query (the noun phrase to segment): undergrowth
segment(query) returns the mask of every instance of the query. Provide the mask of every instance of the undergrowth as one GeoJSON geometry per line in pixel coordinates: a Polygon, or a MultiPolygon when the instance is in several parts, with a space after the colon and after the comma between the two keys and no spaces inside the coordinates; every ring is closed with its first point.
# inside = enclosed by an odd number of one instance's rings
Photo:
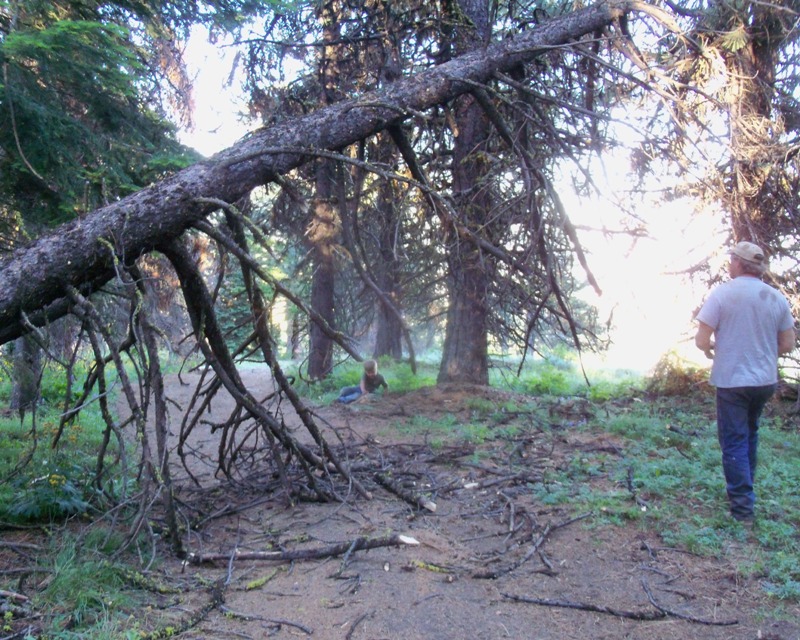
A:
{"type": "MultiPolygon", "coordinates": [[[[515,362],[493,361],[492,386],[521,394],[521,398],[535,397],[539,412],[547,412],[550,423],[614,439],[614,450],[583,452],[530,488],[544,504],[568,505],[575,513],[592,512],[594,525],[635,526],[659,532],[665,544],[700,554],[720,556],[746,539],[746,531],[729,517],[716,434],[713,390],[707,383],[707,371],[688,366],[670,353],[661,360],[648,377],[638,377],[628,371],[586,375],[577,366],[560,359],[542,359],[526,367],[522,375],[516,377],[515,362]]],[[[766,412],[762,423],[757,488],[758,496],[755,554],[739,570],[759,581],[764,592],[780,600],[800,601],[800,499],[795,488],[800,485],[800,439],[794,416],[783,414],[785,407],[775,398],[766,412]]],[[[438,418],[416,416],[395,426],[401,432],[424,436],[433,448],[456,442],[482,443],[515,435],[526,428],[521,421],[507,421],[510,413],[530,414],[533,409],[526,403],[506,400],[491,402],[477,397],[468,403],[471,410],[470,421],[461,421],[447,413],[438,418]]],[[[393,391],[410,392],[420,385],[407,385],[404,366],[386,362],[381,365],[393,391]]],[[[433,384],[433,370],[424,375],[433,384]]],[[[547,420],[537,419],[537,430],[547,420]]]]}
{"type": "MultiPolygon", "coordinates": [[[[617,454],[608,451],[582,452],[532,489],[543,503],[568,505],[573,511],[594,513],[593,525],[635,526],[658,533],[665,544],[703,555],[721,556],[747,540],[747,531],[729,517],[716,430],[712,389],[678,399],[674,397],[621,398],[595,407],[593,419],[572,427],[597,436],[612,437],[617,454]]],[[[796,462],[800,453],[800,438],[793,418],[783,417],[781,404],[774,399],[762,420],[757,481],[757,522],[751,556],[738,569],[759,582],[764,592],[778,599],[800,600],[800,502],[795,488],[800,485],[800,469],[796,462]]]]}
{"type": "Polygon", "coordinates": [[[0,485],[0,521],[20,523],[59,521],[66,517],[85,514],[95,506],[101,508],[109,496],[98,493],[92,486],[96,471],[97,455],[102,437],[102,426],[98,418],[87,413],[80,421],[66,426],[57,445],[53,446],[57,426],[56,417],[53,412],[45,410],[38,417],[39,424],[34,428],[27,420],[23,423],[14,419],[0,419],[0,476],[4,480],[0,485]]]}
{"type": "MultiPolygon", "coordinates": [[[[577,514],[594,513],[590,526],[632,526],[658,533],[665,544],[703,555],[724,555],[732,544],[743,544],[746,532],[728,518],[714,419],[713,396],[700,371],[684,370],[673,361],[664,360],[648,380],[626,372],[588,374],[591,386],[578,366],[563,359],[543,358],[527,365],[522,375],[516,376],[517,362],[493,359],[491,385],[511,393],[494,400],[476,396],[466,403],[468,419],[445,413],[439,417],[416,416],[397,427],[412,436],[424,435],[432,448],[455,442],[474,444],[513,442],[528,430],[570,429],[609,441],[610,446],[578,453],[528,487],[543,505],[560,505],[577,514]]],[[[102,513],[102,503],[91,489],[93,466],[103,423],[91,408],[63,433],[58,448],[51,448],[58,412],[56,400],[61,381],[45,379],[46,397],[33,430],[29,415],[22,423],[16,415],[0,421],[0,521],[44,524],[54,534],[66,519],[102,513]]],[[[54,622],[45,635],[52,639],[82,638],[93,639],[138,637],[139,620],[130,617],[143,594],[122,581],[120,566],[110,561],[115,549],[112,535],[102,535],[103,542],[52,535],[53,549],[37,558],[37,565],[50,576],[35,597],[37,607],[54,622]]],[[[783,415],[777,399],[765,415],[760,448],[758,523],[753,553],[739,570],[757,581],[775,604],[800,601],[800,499],[795,488],[800,485],[800,439],[793,416],[783,415]]],[[[415,375],[407,364],[379,361],[392,393],[405,394],[435,384],[437,369],[432,362],[421,361],[415,375]]],[[[333,402],[342,386],[357,384],[362,370],[360,363],[344,363],[324,382],[307,383],[297,376],[296,389],[313,402],[333,402]]],[[[8,388],[0,382],[0,401],[7,400],[8,388]]],[[[3,580],[0,587],[14,590],[14,584],[3,580]]]]}

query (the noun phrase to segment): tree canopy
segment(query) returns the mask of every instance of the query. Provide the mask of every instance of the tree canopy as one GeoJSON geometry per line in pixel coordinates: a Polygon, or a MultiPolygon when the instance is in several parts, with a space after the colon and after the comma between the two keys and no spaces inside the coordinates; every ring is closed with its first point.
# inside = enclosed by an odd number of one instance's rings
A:
{"type": "MultiPolygon", "coordinates": [[[[625,13],[625,4],[591,7],[482,50],[478,50],[362,97],[342,101],[308,115],[268,127],[226,151],[96,211],[82,219],[62,226],[57,232],[41,238],[5,260],[0,275],[0,311],[1,341],[13,338],[21,332],[21,314],[47,313],[51,319],[66,311],[63,289],[72,285],[93,292],[115,275],[115,259],[132,260],[170,238],[176,238],[219,206],[202,201],[209,198],[233,203],[254,189],[328,151],[343,148],[431,106],[439,105],[500,73],[541,54],[544,47],[556,46],[606,25],[625,13]]],[[[442,207],[458,233],[474,244],[481,241],[442,207]]]]}

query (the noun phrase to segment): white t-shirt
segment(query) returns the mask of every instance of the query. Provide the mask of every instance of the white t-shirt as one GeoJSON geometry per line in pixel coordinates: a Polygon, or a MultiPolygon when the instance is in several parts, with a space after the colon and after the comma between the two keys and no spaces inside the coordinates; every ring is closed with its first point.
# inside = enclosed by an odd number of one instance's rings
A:
{"type": "Polygon", "coordinates": [[[777,383],[778,333],[792,328],[794,324],[789,303],[779,291],[754,277],[739,276],[719,286],[713,290],[697,315],[697,319],[714,329],[715,335],[714,359],[710,379],[712,385],[723,388],[755,386],[764,386],[777,383]]]}

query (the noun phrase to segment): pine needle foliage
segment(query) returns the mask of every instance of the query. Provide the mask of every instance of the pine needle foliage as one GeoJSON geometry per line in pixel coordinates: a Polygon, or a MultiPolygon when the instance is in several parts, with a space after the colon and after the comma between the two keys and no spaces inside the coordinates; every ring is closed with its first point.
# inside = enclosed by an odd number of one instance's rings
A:
{"type": "Polygon", "coordinates": [[[30,2],[20,6],[0,34],[0,63],[2,70],[0,97],[0,203],[21,214],[29,228],[54,225],[98,207],[138,189],[198,159],[176,142],[173,126],[152,105],[152,53],[138,31],[122,23],[104,22],[99,10],[94,13],[78,8],[43,7],[30,2]]]}

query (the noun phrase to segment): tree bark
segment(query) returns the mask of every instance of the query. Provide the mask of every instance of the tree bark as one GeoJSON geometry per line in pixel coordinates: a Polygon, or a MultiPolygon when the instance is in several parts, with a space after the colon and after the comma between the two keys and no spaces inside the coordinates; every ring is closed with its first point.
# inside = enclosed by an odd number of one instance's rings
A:
{"type": "MultiPolygon", "coordinates": [[[[393,180],[383,180],[378,186],[378,193],[376,206],[379,223],[378,244],[378,259],[373,266],[375,280],[384,297],[377,300],[376,333],[373,357],[389,356],[399,361],[402,357],[403,322],[399,312],[402,307],[402,297],[400,287],[400,261],[397,254],[397,244],[398,230],[401,225],[396,204],[400,200],[399,186],[393,180]],[[392,306],[386,303],[391,302],[392,306]]],[[[385,134],[376,139],[376,157],[378,162],[386,166],[391,166],[397,163],[396,147],[391,142],[391,138],[385,134]]]]}
{"type": "MultiPolygon", "coordinates": [[[[437,379],[439,383],[455,382],[488,385],[488,313],[487,290],[492,274],[495,258],[490,255],[483,256],[479,247],[457,241],[448,252],[449,282],[449,304],[443,354],[437,379]]],[[[487,178],[490,168],[485,159],[489,156],[490,122],[473,94],[467,94],[454,99],[455,122],[453,156],[453,197],[461,218],[469,229],[476,230],[485,225],[491,205],[491,191],[487,178]]],[[[460,0],[461,10],[470,18],[469,23],[457,27],[455,31],[455,44],[458,51],[480,47],[489,40],[487,0],[460,0]]]]}
{"type": "Polygon", "coordinates": [[[730,56],[730,146],[732,158],[731,175],[732,190],[731,211],[731,223],[735,241],[748,240],[764,245],[776,240],[773,198],[764,195],[770,188],[768,182],[770,172],[764,170],[767,151],[774,142],[774,124],[771,119],[778,54],[785,36],[779,17],[781,9],[772,5],[756,6],[749,11],[752,22],[747,27],[748,34],[747,45],[730,56]]]}
{"type": "Polygon", "coordinates": [[[95,291],[115,276],[114,262],[117,257],[128,263],[168,240],[176,237],[218,208],[213,205],[198,203],[198,198],[215,198],[234,203],[251,190],[313,159],[315,149],[339,149],[404,120],[414,113],[450,100],[491,79],[495,73],[509,70],[546,52],[551,48],[601,29],[635,8],[634,2],[612,0],[547,21],[529,31],[465,55],[417,75],[397,81],[384,90],[346,100],[303,117],[284,122],[262,130],[208,160],[188,168],[167,179],[61,227],[57,231],[17,251],[0,263],[0,345],[23,334],[22,314],[26,312],[36,325],[68,313],[67,287],[76,286],[85,294],[95,291]]]}
{"type": "MultiPolygon", "coordinates": [[[[314,269],[312,274],[311,307],[330,326],[335,326],[334,294],[336,281],[335,247],[339,240],[341,224],[336,197],[336,187],[338,175],[337,163],[331,159],[320,158],[315,166],[315,191],[311,222],[305,235],[310,246],[314,269]]],[[[340,67],[341,48],[345,46],[341,39],[341,24],[343,8],[338,0],[329,0],[321,4],[320,17],[323,27],[323,40],[326,44],[322,49],[318,72],[321,92],[320,103],[324,108],[342,100],[340,82],[348,80],[340,67]]],[[[312,380],[325,379],[333,367],[333,340],[315,323],[311,323],[309,331],[309,346],[308,377],[312,380]]]]}
{"type": "Polygon", "coordinates": [[[12,360],[12,375],[13,385],[9,403],[9,409],[17,412],[22,420],[26,412],[34,412],[40,396],[40,386],[42,371],[42,348],[32,337],[26,336],[17,339],[14,344],[14,348],[12,360]]]}
{"type": "MultiPolygon", "coordinates": [[[[306,234],[312,244],[314,270],[312,276],[311,298],[310,307],[331,327],[335,325],[334,310],[334,293],[336,270],[334,258],[334,240],[337,235],[338,217],[330,203],[325,197],[320,195],[318,190],[318,196],[315,200],[314,217],[311,228],[316,229],[306,234]]],[[[333,367],[333,341],[318,323],[312,322],[309,327],[309,346],[308,375],[311,380],[317,380],[325,378],[333,367]]],[[[326,161],[323,166],[333,168],[331,162],[326,161]]]]}
{"type": "MultiPolygon", "coordinates": [[[[495,261],[493,256],[482,254],[479,248],[459,240],[459,244],[448,252],[450,304],[448,310],[444,347],[437,383],[460,382],[484,385],[488,384],[488,314],[487,291],[495,261]]],[[[454,198],[462,219],[473,229],[480,228],[484,223],[491,205],[491,198],[486,179],[488,168],[482,159],[486,156],[489,124],[484,112],[470,94],[457,99],[456,120],[459,130],[454,148],[453,175],[454,198]]]]}

